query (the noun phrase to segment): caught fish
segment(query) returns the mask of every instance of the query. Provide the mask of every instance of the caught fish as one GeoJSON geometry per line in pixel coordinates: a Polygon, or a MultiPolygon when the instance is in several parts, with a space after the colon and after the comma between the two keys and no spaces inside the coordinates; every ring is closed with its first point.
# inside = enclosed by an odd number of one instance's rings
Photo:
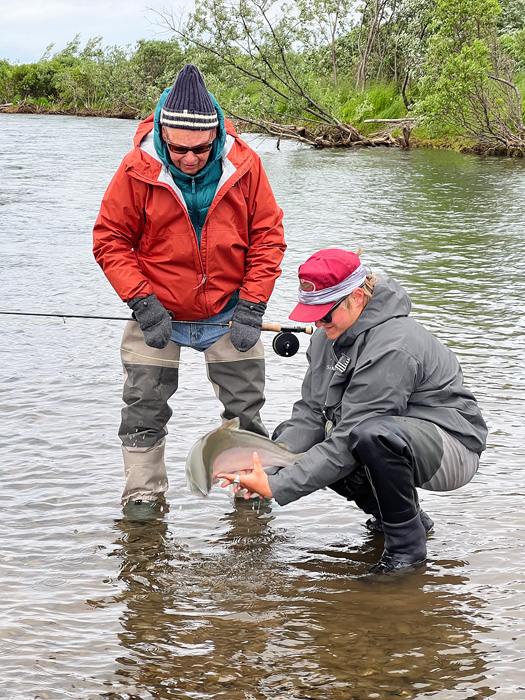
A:
{"type": "Polygon", "coordinates": [[[253,462],[252,455],[254,451],[258,453],[263,467],[283,467],[292,465],[300,455],[291,452],[280,444],[260,435],[240,429],[239,419],[235,418],[200,438],[192,447],[186,459],[186,477],[188,485],[192,492],[201,495],[207,495],[210,491],[213,484],[217,481],[216,477],[218,473],[241,473],[253,470],[253,462]]]}

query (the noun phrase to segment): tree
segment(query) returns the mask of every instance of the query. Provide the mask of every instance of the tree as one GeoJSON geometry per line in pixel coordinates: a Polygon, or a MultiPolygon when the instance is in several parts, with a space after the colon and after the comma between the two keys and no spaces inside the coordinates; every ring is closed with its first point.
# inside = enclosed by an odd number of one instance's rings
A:
{"type": "Polygon", "coordinates": [[[389,37],[390,45],[389,53],[391,74],[399,84],[404,103],[407,109],[411,109],[413,102],[409,95],[413,82],[418,82],[422,77],[428,41],[430,34],[429,28],[432,20],[434,8],[434,0],[403,0],[398,4],[395,20],[389,37]]]}
{"type": "Polygon", "coordinates": [[[358,48],[360,59],[356,79],[356,86],[358,90],[364,91],[366,87],[367,79],[368,64],[375,45],[378,41],[381,33],[382,24],[391,20],[395,11],[396,4],[396,0],[364,0],[364,5],[362,11],[360,28],[358,38],[358,48]]]}
{"type": "Polygon", "coordinates": [[[132,68],[141,78],[145,84],[162,89],[174,82],[176,75],[186,61],[181,46],[175,38],[168,41],[150,40],[138,40],[136,49],[130,59],[130,64],[132,68]]]}
{"type": "Polygon", "coordinates": [[[13,68],[7,60],[0,60],[0,102],[7,102],[12,99],[13,95],[13,75],[12,77],[13,68]]]}
{"type": "Polygon", "coordinates": [[[316,52],[329,51],[334,86],[338,86],[338,39],[346,34],[352,26],[352,17],[356,11],[355,0],[296,0],[296,5],[306,51],[312,50],[316,52]]]}
{"type": "Polygon", "coordinates": [[[426,63],[426,75],[422,83],[422,98],[418,105],[419,112],[424,116],[429,127],[438,130],[444,126],[452,126],[473,137],[481,144],[504,147],[509,151],[525,152],[525,133],[520,95],[512,80],[512,63],[502,54],[498,40],[498,19],[501,11],[497,0],[477,0],[476,4],[468,0],[437,0],[433,30],[434,34],[430,40],[426,63]]]}
{"type": "MultiPolygon", "coordinates": [[[[195,11],[185,25],[170,12],[152,10],[157,16],[159,25],[172,31],[187,47],[194,46],[212,55],[222,64],[236,69],[247,82],[254,82],[260,86],[273,121],[266,119],[251,122],[273,134],[291,137],[315,146],[346,145],[365,141],[354,127],[338,119],[325,99],[325,76],[313,66],[310,57],[312,45],[319,45],[319,38],[315,38],[313,27],[322,25],[329,32],[334,80],[337,80],[336,38],[343,18],[348,18],[352,5],[323,0],[315,0],[317,9],[323,8],[327,15],[315,19],[305,3],[298,0],[284,5],[276,0],[197,0],[195,11]],[[317,133],[313,133],[307,127],[282,124],[282,118],[289,118],[316,127],[317,133]]],[[[249,122],[247,116],[232,115],[249,122]]]]}
{"type": "Polygon", "coordinates": [[[27,64],[16,65],[12,68],[11,75],[11,88],[13,92],[13,97],[18,96],[24,99],[32,98],[36,99],[43,98],[53,98],[57,96],[57,74],[60,69],[60,65],[50,62],[45,63],[27,64]]]}

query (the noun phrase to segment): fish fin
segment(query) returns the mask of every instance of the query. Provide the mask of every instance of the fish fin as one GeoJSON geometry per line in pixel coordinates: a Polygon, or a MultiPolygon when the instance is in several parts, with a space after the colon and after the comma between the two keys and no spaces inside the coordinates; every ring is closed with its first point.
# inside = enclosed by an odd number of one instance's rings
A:
{"type": "Polygon", "coordinates": [[[238,430],[240,427],[240,419],[237,417],[234,418],[225,422],[222,427],[223,428],[230,430],[238,430]]]}

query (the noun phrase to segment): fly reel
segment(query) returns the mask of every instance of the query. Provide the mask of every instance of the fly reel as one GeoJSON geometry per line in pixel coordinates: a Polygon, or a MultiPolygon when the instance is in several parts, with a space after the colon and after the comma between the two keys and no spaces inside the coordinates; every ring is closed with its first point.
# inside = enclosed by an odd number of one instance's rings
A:
{"type": "Polygon", "coordinates": [[[296,354],[300,346],[300,342],[296,335],[291,332],[281,331],[273,338],[272,347],[276,354],[282,357],[291,357],[296,354]]]}

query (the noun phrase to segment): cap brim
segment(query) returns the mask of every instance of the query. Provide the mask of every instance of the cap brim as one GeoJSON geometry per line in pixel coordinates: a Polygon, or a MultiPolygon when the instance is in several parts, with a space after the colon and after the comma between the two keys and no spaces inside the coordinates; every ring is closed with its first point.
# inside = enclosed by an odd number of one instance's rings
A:
{"type": "Polygon", "coordinates": [[[297,305],[289,316],[290,320],[301,322],[314,322],[319,320],[328,313],[334,304],[334,302],[330,302],[326,304],[316,305],[310,305],[299,303],[297,305]]]}

